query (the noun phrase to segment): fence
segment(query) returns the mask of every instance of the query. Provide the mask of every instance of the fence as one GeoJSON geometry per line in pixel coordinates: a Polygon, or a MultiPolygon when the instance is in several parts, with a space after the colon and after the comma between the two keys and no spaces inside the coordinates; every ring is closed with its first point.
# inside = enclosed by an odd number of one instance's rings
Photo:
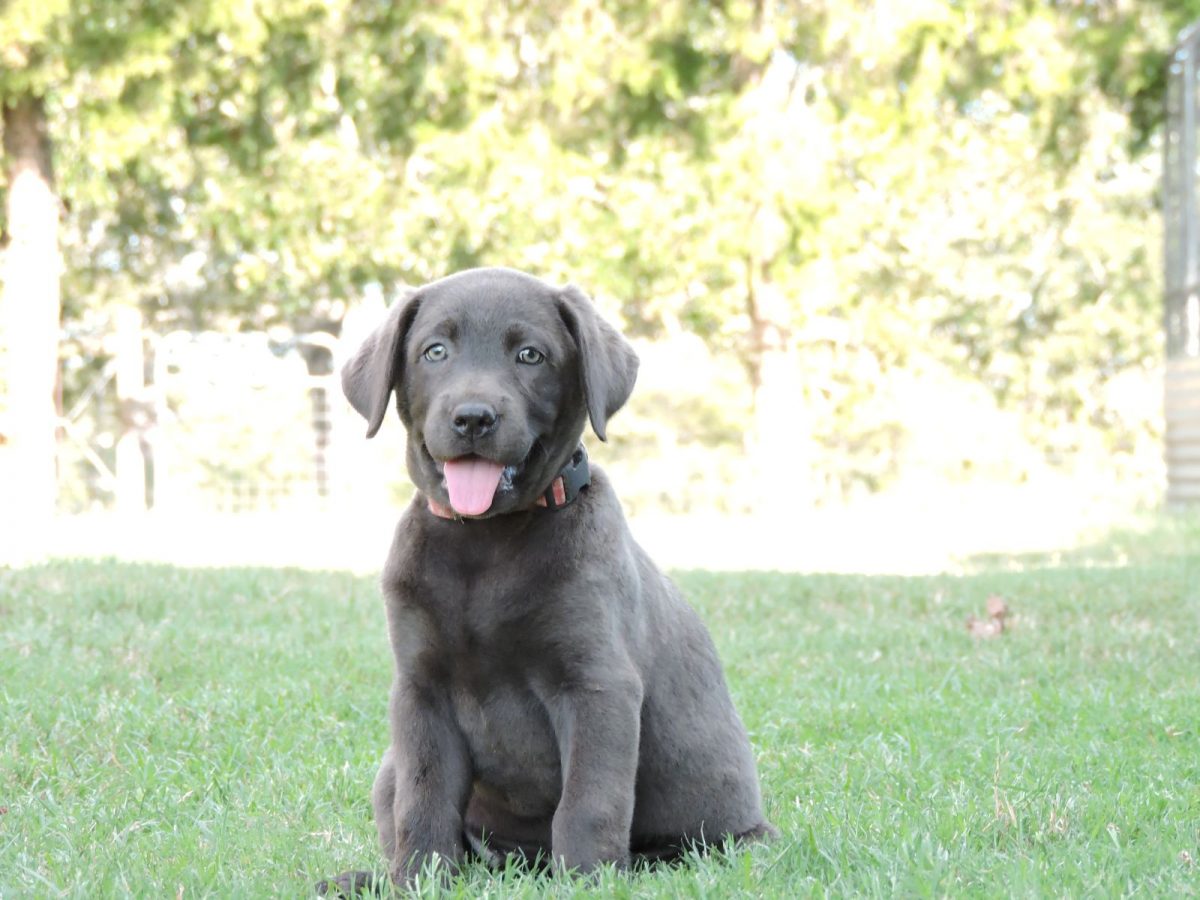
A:
{"type": "Polygon", "coordinates": [[[343,400],[336,372],[340,361],[340,343],[327,332],[281,336],[264,333],[173,332],[163,335],[143,331],[135,315],[118,314],[103,358],[77,362],[75,402],[61,415],[59,448],[60,504],[68,513],[97,508],[162,511],[171,513],[324,510],[345,503],[371,503],[372,496],[361,496],[363,481],[374,482],[381,503],[403,491],[399,441],[365,443],[363,424],[343,400]]]}
{"type": "Polygon", "coordinates": [[[1200,207],[1198,201],[1198,140],[1200,136],[1198,81],[1200,74],[1200,22],[1182,33],[1173,56],[1169,76],[1167,106],[1167,133],[1164,145],[1165,329],[1167,358],[1165,388],[1166,453],[1168,484],[1167,500],[1171,504],[1200,503],[1200,207]]]}

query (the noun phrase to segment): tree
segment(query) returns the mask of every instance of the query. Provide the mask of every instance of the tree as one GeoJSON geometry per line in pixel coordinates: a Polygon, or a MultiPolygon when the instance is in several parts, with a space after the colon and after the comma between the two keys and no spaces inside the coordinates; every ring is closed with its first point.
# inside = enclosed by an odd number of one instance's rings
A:
{"type": "Polygon", "coordinates": [[[62,264],[59,242],[60,201],[51,160],[55,150],[53,119],[62,117],[71,79],[94,79],[100,86],[89,93],[88,104],[113,106],[119,100],[104,83],[119,63],[135,68],[151,58],[174,19],[187,5],[146,1],[130,4],[102,0],[84,3],[15,1],[6,6],[0,19],[0,40],[5,64],[0,80],[0,104],[3,108],[6,247],[2,299],[8,348],[6,379],[11,447],[6,481],[15,488],[14,503],[21,519],[43,519],[52,512],[56,493],[55,452],[57,419],[56,396],[62,264]]]}
{"type": "Polygon", "coordinates": [[[2,112],[5,199],[3,281],[0,305],[7,341],[9,472],[5,480],[13,496],[6,498],[19,519],[38,523],[52,512],[56,490],[55,450],[56,432],[57,335],[60,310],[58,228],[60,206],[55,187],[45,99],[38,83],[27,74],[39,52],[33,35],[45,25],[54,8],[37,10],[33,4],[16,4],[0,28],[6,75],[0,82],[0,105],[2,112]]]}
{"type": "MultiPolygon", "coordinates": [[[[291,326],[335,330],[348,302],[473,265],[510,264],[583,285],[645,338],[691,331],[744,369],[746,389],[731,415],[764,468],[785,462],[801,487],[820,469],[841,483],[882,484],[893,467],[905,426],[886,400],[897,373],[939,369],[986,386],[998,403],[1025,416],[1034,437],[1051,455],[1070,452],[1088,435],[1130,433],[1103,395],[1117,371],[1143,368],[1155,357],[1156,247],[1143,222],[1153,215],[1153,158],[1133,136],[1148,122],[1154,80],[1187,4],[1022,4],[985,0],[957,4],[689,2],[379,3],[351,0],[55,2],[9,4],[0,26],[21,57],[0,76],[3,98],[40,97],[68,215],[62,227],[64,316],[75,325],[105,320],[113,304],[137,304],[154,328],[291,326]]],[[[792,498],[768,492],[786,507],[805,500],[803,486],[792,498]]]]}

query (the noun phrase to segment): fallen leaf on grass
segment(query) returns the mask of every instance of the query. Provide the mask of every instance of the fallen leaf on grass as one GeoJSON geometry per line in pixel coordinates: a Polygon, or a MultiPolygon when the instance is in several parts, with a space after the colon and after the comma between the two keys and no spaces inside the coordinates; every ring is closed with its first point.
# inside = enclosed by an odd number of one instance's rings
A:
{"type": "Polygon", "coordinates": [[[992,595],[987,598],[985,606],[986,611],[989,618],[995,619],[1003,621],[1009,615],[1009,611],[1007,603],[1004,598],[998,595],[992,595]]]}
{"type": "Polygon", "coordinates": [[[1006,601],[998,595],[992,595],[987,598],[985,607],[987,618],[979,619],[973,616],[969,616],[966,622],[966,628],[972,636],[982,639],[988,639],[1000,636],[1005,631],[1005,621],[1009,614],[1009,609],[1006,601]]]}

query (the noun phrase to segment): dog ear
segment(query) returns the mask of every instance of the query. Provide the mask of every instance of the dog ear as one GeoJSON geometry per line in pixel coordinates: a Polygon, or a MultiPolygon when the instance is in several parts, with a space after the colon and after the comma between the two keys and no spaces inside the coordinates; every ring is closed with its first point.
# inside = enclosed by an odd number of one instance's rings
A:
{"type": "Polygon", "coordinates": [[[599,315],[589,297],[574,285],[567,285],[558,296],[559,311],[578,349],[583,393],[593,431],[603,442],[607,420],[628,400],[635,383],[639,362],[636,353],[622,335],[599,315]]]}
{"type": "Polygon", "coordinates": [[[368,421],[367,439],[373,437],[379,429],[385,416],[393,388],[398,387],[403,364],[401,357],[404,340],[418,307],[414,291],[408,291],[391,306],[383,323],[374,330],[341,368],[341,379],[343,392],[353,408],[368,421]]]}

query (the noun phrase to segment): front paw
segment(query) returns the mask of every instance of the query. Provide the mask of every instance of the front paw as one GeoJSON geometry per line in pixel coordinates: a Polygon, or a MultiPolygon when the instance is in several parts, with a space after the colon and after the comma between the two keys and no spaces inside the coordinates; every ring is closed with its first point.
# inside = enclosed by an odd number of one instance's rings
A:
{"type": "Polygon", "coordinates": [[[554,830],[552,841],[552,853],[555,867],[565,871],[573,871],[579,874],[590,874],[603,865],[612,863],[619,869],[628,868],[630,861],[629,841],[627,833],[618,833],[597,823],[589,823],[584,820],[562,824],[554,830]]]}
{"type": "Polygon", "coordinates": [[[419,852],[409,855],[405,861],[396,863],[390,871],[392,882],[401,889],[410,889],[417,886],[418,881],[433,881],[444,884],[457,874],[465,860],[464,851],[456,848],[452,853],[434,851],[419,852]]]}
{"type": "Polygon", "coordinates": [[[317,882],[315,889],[318,896],[327,896],[337,898],[347,898],[377,896],[382,896],[388,888],[387,878],[377,873],[364,871],[353,871],[343,873],[332,879],[317,882]]]}

